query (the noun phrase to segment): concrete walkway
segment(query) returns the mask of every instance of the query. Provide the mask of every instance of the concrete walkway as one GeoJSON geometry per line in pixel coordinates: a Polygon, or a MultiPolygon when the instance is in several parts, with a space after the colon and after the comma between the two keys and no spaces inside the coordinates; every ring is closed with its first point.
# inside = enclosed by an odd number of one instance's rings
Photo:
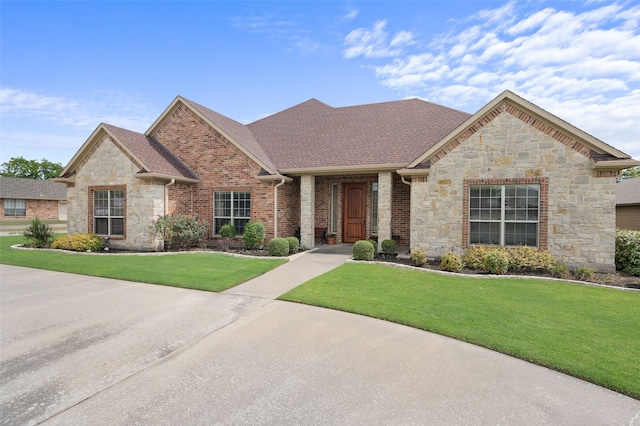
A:
{"type": "Polygon", "coordinates": [[[83,425],[87,424],[140,425],[206,424],[299,425],[385,425],[394,424],[617,425],[640,426],[640,401],[547,369],[479,347],[420,330],[362,316],[274,300],[276,296],[303,281],[336,267],[349,257],[345,247],[321,247],[258,278],[220,294],[0,265],[0,424],[83,425]]]}

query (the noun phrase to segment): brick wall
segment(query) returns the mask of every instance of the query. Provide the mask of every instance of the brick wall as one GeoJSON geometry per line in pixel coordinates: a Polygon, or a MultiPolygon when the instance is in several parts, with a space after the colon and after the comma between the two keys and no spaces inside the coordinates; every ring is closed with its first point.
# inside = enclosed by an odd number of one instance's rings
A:
{"type": "Polygon", "coordinates": [[[4,216],[4,199],[0,199],[0,217],[3,220],[31,220],[37,217],[41,219],[58,219],[59,212],[58,207],[59,202],[55,200],[34,200],[30,199],[26,200],[26,216],[4,216]]]}

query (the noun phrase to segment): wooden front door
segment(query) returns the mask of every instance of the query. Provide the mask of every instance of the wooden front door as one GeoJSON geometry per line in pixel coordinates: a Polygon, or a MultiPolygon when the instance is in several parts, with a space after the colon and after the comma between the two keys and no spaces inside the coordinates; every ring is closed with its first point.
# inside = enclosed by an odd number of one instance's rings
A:
{"type": "Polygon", "coordinates": [[[366,195],[366,183],[346,183],[344,189],[344,193],[343,232],[342,242],[352,243],[365,238],[366,195]]]}

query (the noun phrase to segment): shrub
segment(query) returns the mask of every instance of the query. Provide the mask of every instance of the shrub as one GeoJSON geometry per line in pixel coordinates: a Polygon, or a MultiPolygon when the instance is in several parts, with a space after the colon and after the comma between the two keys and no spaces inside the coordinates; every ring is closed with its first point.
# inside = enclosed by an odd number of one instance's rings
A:
{"type": "Polygon", "coordinates": [[[411,256],[410,256],[412,263],[416,266],[420,267],[424,267],[427,263],[427,254],[425,250],[419,247],[415,247],[411,252],[411,256]]]}
{"type": "Polygon", "coordinates": [[[103,237],[93,234],[74,234],[56,239],[51,245],[52,248],[57,249],[67,250],[80,252],[93,251],[97,251],[101,250],[104,244],[104,240],[103,237]]]}
{"type": "Polygon", "coordinates": [[[373,245],[370,241],[364,240],[360,240],[355,243],[352,250],[353,254],[355,260],[362,260],[369,261],[373,260],[374,256],[374,249],[373,245]]]}
{"type": "Polygon", "coordinates": [[[204,222],[200,222],[197,216],[171,215],[161,216],[153,222],[152,228],[155,236],[160,238],[164,241],[166,249],[173,250],[179,250],[194,246],[202,241],[204,235],[208,229],[208,224],[204,222]]]}
{"type": "Polygon", "coordinates": [[[554,277],[564,279],[571,279],[572,277],[571,273],[566,265],[558,262],[552,269],[551,272],[554,277]]]}
{"type": "Polygon", "coordinates": [[[548,272],[552,272],[555,267],[558,263],[557,258],[547,251],[531,247],[521,246],[523,247],[511,248],[508,249],[509,259],[509,269],[518,272],[538,272],[543,271],[548,272]]]}
{"type": "Polygon", "coordinates": [[[444,270],[452,272],[459,272],[463,269],[464,265],[463,261],[461,256],[452,252],[448,252],[443,255],[440,266],[444,270]]]}
{"type": "Polygon", "coordinates": [[[479,270],[484,270],[484,258],[491,252],[497,250],[506,250],[503,248],[498,246],[486,245],[477,245],[479,246],[474,246],[468,249],[463,256],[463,261],[466,267],[470,269],[479,270]]]}
{"type": "Polygon", "coordinates": [[[289,254],[292,254],[297,252],[299,248],[299,241],[297,237],[293,236],[289,237],[285,239],[288,241],[289,247],[289,254]]]}
{"type": "Polygon", "coordinates": [[[224,238],[231,238],[235,237],[237,233],[236,229],[231,223],[227,223],[222,226],[219,231],[219,235],[224,238]]]}
{"type": "Polygon", "coordinates": [[[483,269],[491,273],[496,274],[503,274],[507,272],[509,267],[509,258],[508,253],[503,250],[494,250],[486,255],[483,260],[483,269]]]}
{"type": "Polygon", "coordinates": [[[615,261],[617,269],[635,276],[640,276],[640,231],[635,231],[619,229],[616,229],[615,250],[615,261]]]}
{"type": "Polygon", "coordinates": [[[367,241],[371,243],[373,245],[374,249],[374,257],[378,255],[378,244],[377,240],[371,239],[369,239],[365,241],[367,241]]]}
{"type": "Polygon", "coordinates": [[[285,256],[289,254],[289,249],[290,249],[288,241],[284,238],[274,238],[269,241],[268,246],[268,251],[271,256],[285,256]]]}
{"type": "Polygon", "coordinates": [[[381,244],[381,247],[384,253],[388,254],[392,254],[396,253],[397,243],[393,240],[386,239],[388,240],[383,240],[381,244]]]}
{"type": "Polygon", "coordinates": [[[49,247],[53,239],[53,232],[49,226],[49,225],[43,222],[37,217],[32,220],[30,225],[23,233],[23,235],[27,240],[32,247],[40,248],[49,247]]]}
{"type": "Polygon", "coordinates": [[[259,222],[255,221],[248,221],[244,228],[243,240],[247,249],[261,249],[264,247],[265,233],[265,228],[263,224],[259,222]]]}
{"type": "Polygon", "coordinates": [[[587,267],[581,266],[577,268],[576,268],[574,272],[574,275],[578,280],[585,281],[589,280],[592,276],[595,271],[594,270],[587,267]]]}

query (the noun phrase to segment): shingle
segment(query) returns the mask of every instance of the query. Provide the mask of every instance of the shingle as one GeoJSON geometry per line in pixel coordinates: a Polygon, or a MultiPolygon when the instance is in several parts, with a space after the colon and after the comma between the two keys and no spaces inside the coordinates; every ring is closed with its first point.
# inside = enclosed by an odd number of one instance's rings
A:
{"type": "Polygon", "coordinates": [[[191,179],[197,179],[197,176],[168,150],[155,139],[146,135],[103,123],[104,126],[116,136],[121,143],[122,143],[150,169],[145,172],[156,173],[170,176],[181,177],[191,179]]]}
{"type": "Polygon", "coordinates": [[[635,204],[640,205],[640,178],[633,178],[631,179],[625,179],[621,181],[616,184],[616,205],[633,205],[635,204]]]}
{"type": "Polygon", "coordinates": [[[66,184],[45,180],[5,177],[0,177],[0,198],[5,199],[31,199],[54,200],[67,200],[66,184]]]}

